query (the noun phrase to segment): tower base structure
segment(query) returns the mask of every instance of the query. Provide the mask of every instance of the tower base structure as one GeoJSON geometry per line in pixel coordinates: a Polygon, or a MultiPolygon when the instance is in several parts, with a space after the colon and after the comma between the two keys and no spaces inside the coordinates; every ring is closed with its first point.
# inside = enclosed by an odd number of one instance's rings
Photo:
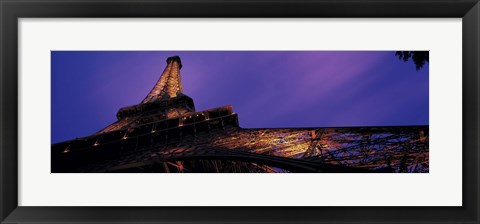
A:
{"type": "Polygon", "coordinates": [[[239,127],[237,114],[233,113],[230,107],[223,107],[190,115],[187,120],[175,119],[146,125],[132,130],[120,130],[103,134],[99,134],[53,145],[52,150],[52,172],[115,172],[119,173],[168,172],[239,172],[243,173],[256,172],[294,172],[309,173],[313,172],[342,173],[425,172],[429,171],[428,126],[382,127],[299,128],[283,129],[244,129],[239,127]]]}

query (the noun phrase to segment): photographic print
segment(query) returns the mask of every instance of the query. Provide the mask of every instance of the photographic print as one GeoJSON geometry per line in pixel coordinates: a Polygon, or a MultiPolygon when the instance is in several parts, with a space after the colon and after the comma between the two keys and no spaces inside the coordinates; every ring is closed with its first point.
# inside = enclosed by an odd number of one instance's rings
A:
{"type": "Polygon", "coordinates": [[[429,173],[429,51],[51,51],[51,121],[51,173],[429,173]]]}

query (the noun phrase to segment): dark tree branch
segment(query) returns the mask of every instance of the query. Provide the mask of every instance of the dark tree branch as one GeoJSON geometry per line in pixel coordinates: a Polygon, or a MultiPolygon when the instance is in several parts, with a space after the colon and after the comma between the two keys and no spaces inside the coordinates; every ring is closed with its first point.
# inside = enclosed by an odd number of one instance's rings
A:
{"type": "Polygon", "coordinates": [[[417,71],[418,70],[419,70],[424,66],[426,62],[429,62],[429,52],[427,51],[396,51],[395,56],[398,56],[399,59],[405,61],[403,62],[407,62],[410,58],[415,63],[417,71]]]}

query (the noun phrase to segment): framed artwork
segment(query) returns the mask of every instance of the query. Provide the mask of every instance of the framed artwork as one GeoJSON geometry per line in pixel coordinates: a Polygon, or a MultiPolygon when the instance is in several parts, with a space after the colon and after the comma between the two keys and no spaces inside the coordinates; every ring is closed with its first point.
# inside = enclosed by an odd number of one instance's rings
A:
{"type": "Polygon", "coordinates": [[[51,173],[58,173],[310,173],[429,173],[428,82],[428,51],[403,52],[383,51],[174,51],[51,51],[52,85],[52,136],[51,173]],[[98,125],[86,120],[97,120],[94,113],[91,118],[81,119],[85,114],[98,112],[113,100],[126,100],[135,95],[137,88],[131,88],[138,79],[139,85],[148,81],[142,79],[150,70],[153,77],[161,75],[142,101],[118,110],[116,121],[92,135],[78,138],[85,123],[91,123],[92,128],[85,127],[86,131],[98,129],[98,125]],[[167,62],[163,71],[155,69],[161,57],[167,62]],[[89,94],[97,98],[105,95],[105,101],[96,105],[89,94]],[[422,58],[416,63],[405,63],[404,57],[422,58]],[[204,96],[205,102],[194,101],[195,96],[204,96]],[[106,82],[81,83],[105,78],[106,82]],[[124,75],[126,82],[114,82],[124,75]],[[239,118],[239,114],[247,114],[246,118],[239,118]],[[131,70],[131,74],[117,72],[131,70]],[[233,105],[242,105],[234,111],[233,105]],[[334,111],[344,114],[333,116],[334,111]],[[353,93],[345,90],[357,88],[353,93]],[[315,126],[325,128],[301,128],[315,126]],[[207,63],[209,68],[201,69],[207,63]],[[221,78],[228,73],[228,79],[221,78]],[[359,81],[367,82],[360,86],[359,81]],[[348,62],[352,66],[344,67],[348,62]]]}
{"type": "Polygon", "coordinates": [[[187,222],[290,223],[306,222],[321,223],[441,223],[478,223],[478,77],[480,4],[476,0],[455,2],[422,0],[405,2],[387,1],[269,1],[265,2],[203,1],[68,1],[1,1],[2,66],[1,81],[1,223],[183,223],[187,222]]]}

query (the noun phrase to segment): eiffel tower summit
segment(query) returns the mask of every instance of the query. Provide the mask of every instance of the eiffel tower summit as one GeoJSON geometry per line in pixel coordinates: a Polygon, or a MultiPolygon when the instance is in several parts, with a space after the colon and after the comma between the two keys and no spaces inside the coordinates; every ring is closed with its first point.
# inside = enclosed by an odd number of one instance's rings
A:
{"type": "Polygon", "coordinates": [[[166,59],[167,64],[160,77],[146,97],[137,105],[120,108],[116,115],[117,121],[92,135],[52,144],[51,153],[51,172],[56,173],[198,173],[287,173],[291,172],[308,173],[383,173],[387,172],[414,173],[429,172],[429,137],[428,126],[386,126],[299,128],[263,128],[249,129],[240,127],[238,116],[229,105],[197,112],[192,98],[183,93],[181,75],[182,63],[180,57],[174,56],[166,59]]]}

